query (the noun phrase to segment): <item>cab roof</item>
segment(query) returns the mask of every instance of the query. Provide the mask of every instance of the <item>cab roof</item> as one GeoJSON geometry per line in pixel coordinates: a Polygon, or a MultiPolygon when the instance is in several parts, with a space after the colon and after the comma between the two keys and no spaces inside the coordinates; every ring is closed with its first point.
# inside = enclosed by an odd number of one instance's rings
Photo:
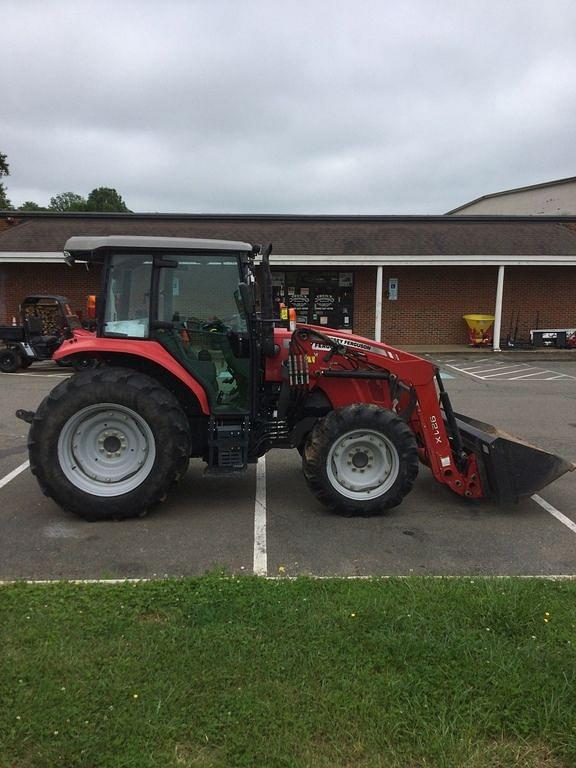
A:
{"type": "Polygon", "coordinates": [[[65,244],[64,249],[65,254],[69,254],[73,260],[90,260],[90,255],[103,248],[139,249],[150,250],[154,249],[171,250],[221,251],[252,252],[254,247],[246,242],[222,240],[175,237],[165,237],[122,235],[112,235],[110,236],[75,236],[68,239],[65,244]]]}

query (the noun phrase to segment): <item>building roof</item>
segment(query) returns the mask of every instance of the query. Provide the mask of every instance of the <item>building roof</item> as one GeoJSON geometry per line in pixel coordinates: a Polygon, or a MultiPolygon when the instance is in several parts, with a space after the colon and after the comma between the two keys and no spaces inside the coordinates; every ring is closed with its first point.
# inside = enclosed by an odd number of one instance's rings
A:
{"type": "Polygon", "coordinates": [[[126,235],[225,239],[254,243],[274,243],[272,263],[311,265],[315,264],[446,263],[576,263],[576,217],[530,216],[330,216],[138,214],[13,214],[0,214],[0,261],[61,261],[64,244],[72,236],[91,236],[126,235]],[[6,220],[11,217],[14,223],[6,227],[6,220]]]}
{"type": "Polygon", "coordinates": [[[488,194],[478,197],[447,212],[445,215],[451,215],[459,211],[469,207],[483,200],[494,198],[498,197],[541,188],[545,188],[559,185],[576,182],[576,176],[561,179],[549,181],[532,185],[515,188],[510,189],[488,194]]]}

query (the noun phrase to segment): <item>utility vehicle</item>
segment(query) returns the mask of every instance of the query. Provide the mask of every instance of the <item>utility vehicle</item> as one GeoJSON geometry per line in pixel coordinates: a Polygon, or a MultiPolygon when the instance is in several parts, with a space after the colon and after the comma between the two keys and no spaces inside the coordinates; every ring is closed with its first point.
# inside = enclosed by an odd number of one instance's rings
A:
{"type": "Polygon", "coordinates": [[[73,332],[82,328],[80,320],[72,310],[68,299],[64,296],[50,295],[30,295],[23,300],[19,308],[19,324],[14,321],[12,325],[0,325],[0,341],[3,345],[0,349],[0,372],[12,373],[22,368],[27,368],[36,361],[49,360],[65,338],[71,337],[73,332]]]}

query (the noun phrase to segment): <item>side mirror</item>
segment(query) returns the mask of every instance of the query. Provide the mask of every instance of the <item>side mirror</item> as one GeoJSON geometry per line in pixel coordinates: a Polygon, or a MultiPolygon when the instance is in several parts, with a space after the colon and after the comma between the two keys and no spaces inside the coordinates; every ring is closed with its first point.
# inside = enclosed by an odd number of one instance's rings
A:
{"type": "Polygon", "coordinates": [[[253,292],[250,286],[246,283],[242,282],[243,283],[239,283],[239,290],[242,301],[243,307],[246,314],[253,314],[255,310],[255,305],[253,292]]]}

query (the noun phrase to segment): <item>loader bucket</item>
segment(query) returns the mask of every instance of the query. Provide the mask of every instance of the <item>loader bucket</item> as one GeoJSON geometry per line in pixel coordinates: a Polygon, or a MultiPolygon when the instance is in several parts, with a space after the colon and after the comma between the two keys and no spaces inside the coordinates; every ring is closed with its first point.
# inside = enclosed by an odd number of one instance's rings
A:
{"type": "Polygon", "coordinates": [[[497,504],[503,505],[518,502],[520,498],[534,494],[567,472],[576,469],[576,465],[493,426],[459,414],[455,414],[465,449],[474,453],[477,457],[482,483],[486,496],[497,504]]]}

